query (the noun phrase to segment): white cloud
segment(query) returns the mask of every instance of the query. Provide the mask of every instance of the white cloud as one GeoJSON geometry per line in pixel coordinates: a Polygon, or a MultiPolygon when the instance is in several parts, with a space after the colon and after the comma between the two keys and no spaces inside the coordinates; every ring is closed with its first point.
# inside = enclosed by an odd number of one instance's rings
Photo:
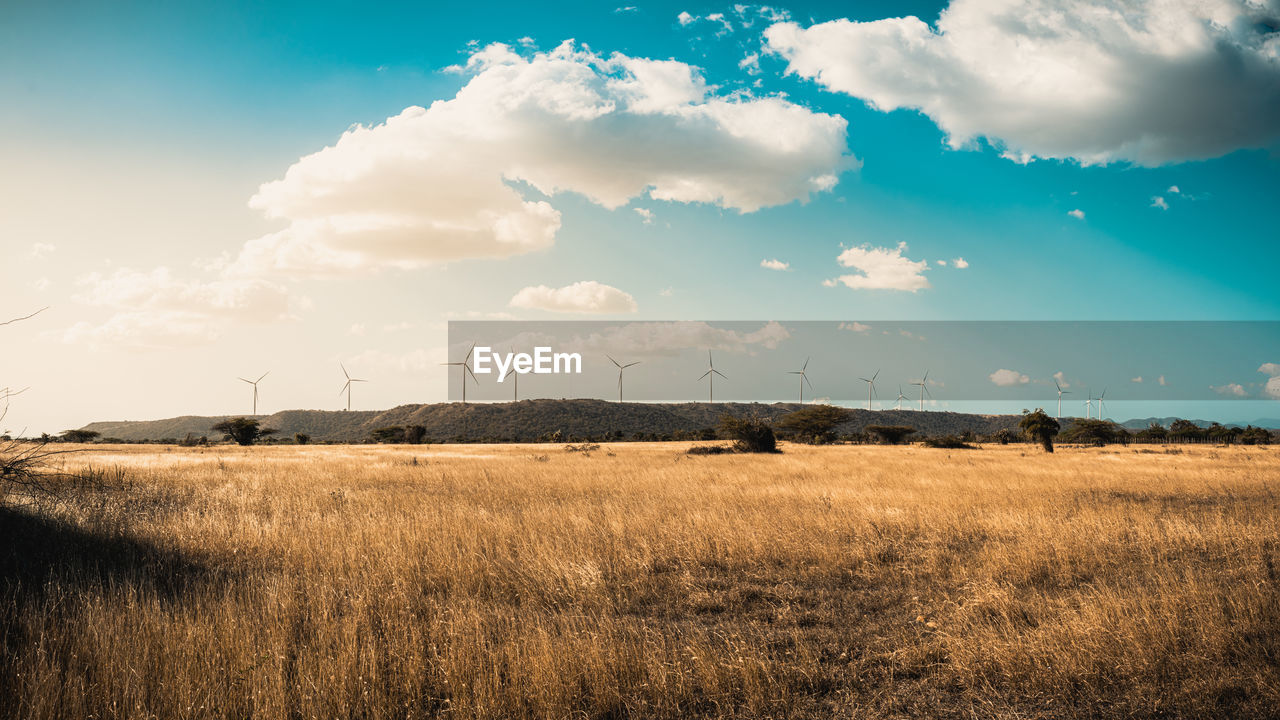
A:
{"type": "Polygon", "coordinates": [[[1280,364],[1268,362],[1263,364],[1258,368],[1258,372],[1273,377],[1280,376],[1280,364]]]}
{"type": "Polygon", "coordinates": [[[1128,161],[1147,166],[1223,155],[1237,149],[1268,146],[1280,136],[1280,39],[1272,30],[1277,10],[1274,3],[1233,0],[1160,0],[1118,3],[1101,0],[953,0],[932,27],[914,16],[858,23],[842,19],[802,28],[792,22],[776,24],[765,30],[767,47],[789,61],[788,71],[861,99],[878,110],[919,109],[944,131],[955,149],[984,136],[1009,157],[1025,163],[1034,158],[1074,159],[1084,164],[1128,161]]]}
{"type": "Polygon", "coordinates": [[[56,250],[56,246],[54,244],[43,242],[36,242],[31,247],[29,251],[30,256],[37,259],[45,257],[51,254],[56,250]]]}
{"type": "Polygon", "coordinates": [[[1179,186],[1175,185],[1171,185],[1167,190],[1168,193],[1173,194],[1180,194],[1180,190],[1179,186]]]}
{"type": "Polygon", "coordinates": [[[1263,388],[1263,392],[1266,396],[1280,400],[1280,364],[1267,362],[1263,364],[1258,368],[1258,372],[1269,376],[1263,388]]]}
{"type": "Polygon", "coordinates": [[[659,291],[659,295],[663,297],[670,297],[674,295],[674,288],[670,287],[666,287],[659,291]]]}
{"type": "Polygon", "coordinates": [[[638,207],[634,208],[634,212],[642,218],[643,224],[647,225],[652,224],[654,218],[654,214],[650,209],[638,207]]]}
{"type": "Polygon", "coordinates": [[[1161,386],[1166,386],[1167,382],[1164,375],[1160,375],[1157,380],[1157,383],[1161,386]]]}
{"type": "Polygon", "coordinates": [[[955,268],[960,269],[966,269],[970,267],[970,265],[965,259],[961,257],[957,257],[952,260],[952,264],[955,268]]]}
{"type": "Polygon", "coordinates": [[[681,203],[705,203],[745,212],[806,199],[835,185],[839,173],[858,164],[847,152],[846,121],[839,116],[816,113],[778,97],[749,98],[719,95],[709,88],[696,68],[677,61],[598,55],[566,42],[552,51],[525,57],[498,43],[473,52],[464,69],[473,75],[453,99],[434,102],[429,108],[411,107],[378,125],[353,127],[331,146],[300,159],[280,179],[261,186],[249,203],[269,218],[286,221],[286,228],[247,243],[227,271],[234,274],[272,271],[324,273],[387,267],[414,267],[466,258],[502,258],[550,248],[561,225],[560,213],[549,200],[529,196],[530,188],[549,198],[564,192],[578,193],[604,208],[615,209],[638,197],[681,203]]]}
{"type": "Polygon", "coordinates": [[[989,375],[991,382],[998,386],[1007,387],[1030,383],[1030,378],[1026,375],[1013,370],[1005,369],[999,369],[989,375]]]}
{"type": "Polygon", "coordinates": [[[696,21],[697,18],[686,11],[682,11],[676,18],[681,26],[686,26],[691,24],[696,21]]]}
{"type": "Polygon", "coordinates": [[[1242,385],[1233,383],[1217,386],[1209,386],[1213,391],[1221,395],[1235,397],[1246,397],[1248,394],[1242,385]]]}
{"type": "Polygon", "coordinates": [[[1078,219],[1083,220],[1085,217],[1085,212],[1079,209],[1074,209],[1066,213],[1069,215],[1078,219]]]}
{"type": "Polygon", "coordinates": [[[750,53],[737,63],[739,68],[744,70],[750,75],[758,75],[761,71],[758,53],[750,53]]]}
{"type": "Polygon", "coordinates": [[[1151,207],[1157,208],[1163,210],[1169,210],[1169,205],[1163,196],[1152,196],[1151,207]]]}
{"type": "Polygon", "coordinates": [[[850,323],[841,323],[838,327],[839,329],[846,330],[857,333],[864,333],[871,329],[871,326],[857,322],[850,323]]]}
{"type": "Polygon", "coordinates": [[[87,305],[113,310],[115,314],[101,324],[80,321],[64,333],[64,341],[71,343],[86,342],[94,346],[118,345],[139,348],[154,348],[190,345],[214,341],[230,323],[267,323],[291,317],[290,299],[285,288],[274,283],[252,278],[224,278],[206,282],[175,277],[169,268],[162,266],[146,272],[123,268],[110,275],[95,273],[82,277],[78,282],[85,290],[74,298],[87,305]]]}
{"type": "Polygon", "coordinates": [[[756,330],[744,331],[715,327],[704,322],[681,321],[677,322],[642,322],[613,327],[557,345],[565,345],[572,349],[624,354],[630,357],[673,357],[693,348],[703,353],[707,351],[754,354],[758,348],[773,350],[790,337],[789,331],[778,322],[768,322],[756,330]]]}
{"type": "Polygon", "coordinates": [[[777,259],[763,259],[760,264],[762,268],[779,271],[784,271],[789,270],[789,263],[781,261],[777,259]]]}
{"type": "Polygon", "coordinates": [[[1052,375],[1053,379],[1057,382],[1058,386],[1065,390],[1071,387],[1071,386],[1066,379],[1063,371],[1057,371],[1052,375]]]}
{"type": "Polygon", "coordinates": [[[866,245],[846,249],[836,258],[840,265],[856,269],[860,274],[843,275],[833,280],[824,281],[824,285],[832,286],[840,282],[852,289],[884,289],[916,292],[921,289],[929,289],[931,285],[923,274],[928,268],[927,260],[913,261],[903,256],[908,247],[904,241],[895,248],[883,248],[866,245]]]}
{"type": "Polygon", "coordinates": [[[638,11],[638,6],[623,6],[615,8],[614,13],[629,13],[638,11]]]}
{"type": "Polygon", "coordinates": [[[519,291],[510,302],[511,307],[558,312],[581,313],[631,313],[637,310],[636,302],[632,296],[616,288],[593,281],[584,281],[560,288],[553,288],[543,285],[527,287],[519,291]]]}
{"type": "Polygon", "coordinates": [[[1139,384],[1141,384],[1144,382],[1144,378],[1141,376],[1137,376],[1133,378],[1131,378],[1131,382],[1139,384]]]}

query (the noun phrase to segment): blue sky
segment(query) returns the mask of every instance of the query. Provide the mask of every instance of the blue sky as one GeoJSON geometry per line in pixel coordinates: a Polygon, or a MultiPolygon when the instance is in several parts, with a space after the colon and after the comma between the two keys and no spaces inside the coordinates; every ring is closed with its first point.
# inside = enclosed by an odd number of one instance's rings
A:
{"type": "MultiPolygon", "coordinates": [[[[792,3],[770,7],[652,2],[638,5],[490,3],[467,6],[260,3],[211,5],[10,3],[0,10],[0,188],[6,198],[0,233],[7,254],[0,305],[10,316],[48,305],[46,314],[5,331],[24,352],[0,363],[0,385],[33,388],[11,409],[6,428],[56,431],[98,419],[234,412],[238,377],[272,369],[276,387],[263,386],[264,408],[339,407],[337,361],[366,367],[369,408],[444,399],[445,322],[451,319],[1132,320],[1275,320],[1280,312],[1275,270],[1280,254],[1272,209],[1280,184],[1280,75],[1276,37],[1255,29],[1273,7],[1214,2],[1208,10],[1153,13],[1138,3],[1134,48],[1115,48],[1081,18],[1092,3],[1068,2],[1060,36],[1044,41],[1022,65],[1057,69],[1055,51],[1078,59],[1077,73],[1065,79],[1043,72],[1012,86],[977,48],[1017,40],[983,0],[953,6],[948,26],[939,3],[792,3]],[[705,82],[704,95],[679,106],[778,99],[799,112],[760,143],[825,132],[843,144],[834,153],[815,140],[803,157],[747,153],[724,133],[712,134],[706,158],[681,158],[680,143],[659,137],[654,165],[636,177],[674,183],[682,173],[721,183],[709,202],[686,190],[594,196],[594,178],[630,167],[591,165],[592,158],[648,159],[624,151],[644,133],[682,132],[683,126],[625,117],[601,130],[567,170],[521,168],[528,176],[506,179],[524,203],[544,203],[559,216],[551,236],[469,252],[466,240],[395,235],[395,250],[374,254],[372,241],[344,234],[341,247],[359,254],[354,272],[284,267],[279,243],[269,270],[244,252],[247,243],[285,231],[293,243],[320,243],[298,229],[298,221],[316,218],[315,199],[331,169],[359,166],[359,149],[347,151],[308,179],[283,181],[300,159],[334,145],[351,126],[376,127],[410,107],[448,101],[483,74],[543,59],[570,39],[580,68],[614,57],[676,61],[705,82]],[[1244,62],[1237,78],[1199,45],[1146,47],[1187,27],[1225,42],[1244,62]],[[782,186],[828,172],[835,185],[759,200],[758,187],[737,186],[729,176],[757,174],[782,186]],[[911,15],[930,25],[935,54],[914,56],[871,30],[912,33],[911,15]],[[897,269],[894,258],[928,267],[851,287],[837,278],[897,269]],[[496,42],[519,56],[458,69],[496,42]],[[1090,55],[1133,62],[1094,73],[1090,55]],[[274,180],[281,194],[247,204],[274,180]],[[794,22],[795,37],[763,33],[794,22]],[[1169,66],[1205,69],[1181,78],[1169,66]],[[842,132],[829,131],[827,116],[846,123],[842,132]],[[1015,162],[1005,149],[1035,156],[1015,162]],[[885,255],[841,255],[852,248],[885,255]]],[[[524,137],[568,143],[577,129],[535,127],[524,137]]],[[[452,188],[448,172],[432,170],[422,189],[432,197],[452,188]]],[[[436,221],[411,198],[415,223],[436,221]]],[[[635,79],[616,65],[600,81],[635,79]]],[[[396,146],[379,133],[383,162],[396,146]]],[[[466,166],[468,145],[449,167],[466,166]]],[[[526,165],[549,160],[532,150],[526,165]]]]}

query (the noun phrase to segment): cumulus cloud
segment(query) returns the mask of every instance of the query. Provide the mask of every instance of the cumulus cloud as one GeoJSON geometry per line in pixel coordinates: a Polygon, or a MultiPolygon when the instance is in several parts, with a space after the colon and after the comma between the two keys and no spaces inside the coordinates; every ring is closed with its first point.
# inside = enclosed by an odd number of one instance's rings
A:
{"type": "Polygon", "coordinates": [[[1131,382],[1139,384],[1141,384],[1144,382],[1144,378],[1141,376],[1138,376],[1131,378],[1131,382]]]}
{"type": "Polygon", "coordinates": [[[857,333],[864,333],[871,329],[870,325],[857,322],[850,323],[840,323],[838,327],[839,329],[846,330],[857,333]]]}
{"type": "Polygon", "coordinates": [[[906,242],[902,242],[895,248],[884,248],[865,245],[845,249],[836,259],[840,265],[857,270],[860,274],[847,274],[831,280],[824,281],[824,285],[833,286],[839,283],[853,289],[883,289],[915,292],[921,289],[929,289],[931,285],[923,274],[928,268],[927,260],[913,261],[903,255],[907,248],[906,242]]]}
{"type": "Polygon", "coordinates": [[[681,11],[677,17],[677,20],[681,26],[686,26],[691,24],[696,21],[697,18],[686,11],[681,11]]]}
{"type": "Polygon", "coordinates": [[[270,218],[287,222],[286,228],[247,243],[228,270],[233,273],[276,271],[324,273],[383,267],[415,267],[465,258],[503,258],[551,247],[562,220],[551,200],[559,193],[574,192],[605,208],[615,209],[638,197],[682,203],[704,203],[745,212],[806,199],[835,185],[841,172],[858,164],[847,152],[845,119],[815,112],[778,97],[722,96],[710,89],[696,68],[677,61],[598,55],[567,42],[551,51],[526,57],[499,43],[475,51],[461,70],[472,76],[455,97],[433,103],[429,108],[411,107],[377,125],[352,127],[331,146],[300,159],[280,179],[261,186],[249,203],[270,218]]]}
{"type": "Polygon", "coordinates": [[[1083,220],[1085,217],[1085,212],[1079,209],[1074,209],[1066,213],[1075,218],[1083,220]]]}
{"type": "Polygon", "coordinates": [[[1028,376],[1014,370],[1004,369],[999,369],[989,375],[991,382],[1000,387],[1006,387],[1015,386],[1021,384],[1027,384],[1031,381],[1028,376]]]}
{"type": "Polygon", "coordinates": [[[965,259],[961,257],[957,257],[952,260],[952,264],[954,268],[961,269],[966,269],[970,267],[970,265],[965,259]]]}
{"type": "Polygon", "coordinates": [[[63,341],[98,346],[116,345],[137,348],[158,348],[206,343],[217,339],[228,324],[235,322],[266,323],[291,317],[290,300],[285,287],[256,278],[227,278],[205,281],[179,278],[164,266],[146,272],[123,268],[110,275],[91,273],[78,281],[83,290],[74,299],[87,305],[110,309],[115,313],[103,323],[78,322],[64,333],[63,341]]]}
{"type": "Polygon", "coordinates": [[[1161,196],[1152,196],[1151,207],[1163,210],[1168,210],[1169,208],[1168,202],[1161,196]]]}
{"type": "Polygon", "coordinates": [[[1248,393],[1242,385],[1235,383],[1231,383],[1218,386],[1209,386],[1213,391],[1221,395],[1232,397],[1247,397],[1248,393]]]}
{"type": "Polygon", "coordinates": [[[1051,376],[1056,382],[1059,387],[1065,390],[1071,387],[1066,379],[1063,371],[1057,371],[1051,376]]]}
{"type": "Polygon", "coordinates": [[[1263,387],[1263,393],[1268,397],[1276,399],[1280,399],[1280,364],[1274,363],[1264,363],[1258,368],[1258,372],[1269,376],[1263,387]]]}
{"type": "Polygon", "coordinates": [[[631,295],[616,288],[593,281],[582,281],[560,288],[553,288],[543,285],[527,287],[519,291],[510,301],[511,307],[571,313],[631,313],[637,310],[636,302],[631,295]]]}
{"type": "Polygon", "coordinates": [[[779,271],[785,271],[789,269],[789,263],[781,261],[777,259],[763,259],[760,264],[762,268],[779,271]]]}
{"type": "Polygon", "coordinates": [[[650,209],[638,207],[633,209],[637,215],[641,217],[643,224],[651,225],[654,219],[654,214],[650,209]]]}
{"type": "Polygon", "coordinates": [[[43,242],[36,242],[30,247],[29,254],[31,257],[39,259],[47,256],[51,254],[56,250],[56,246],[54,244],[43,242]]]}
{"type": "Polygon", "coordinates": [[[931,118],[946,134],[953,149],[984,137],[1010,158],[1024,163],[1036,158],[1074,159],[1085,165],[1125,161],[1148,166],[1221,156],[1237,149],[1268,146],[1280,136],[1280,35],[1274,32],[1278,10],[1273,2],[1230,0],[1158,0],[1115,3],[1102,0],[953,0],[932,27],[914,16],[859,22],[842,19],[803,28],[792,22],[774,24],[764,32],[768,49],[789,61],[788,71],[863,100],[878,110],[917,109],[931,118]]]}

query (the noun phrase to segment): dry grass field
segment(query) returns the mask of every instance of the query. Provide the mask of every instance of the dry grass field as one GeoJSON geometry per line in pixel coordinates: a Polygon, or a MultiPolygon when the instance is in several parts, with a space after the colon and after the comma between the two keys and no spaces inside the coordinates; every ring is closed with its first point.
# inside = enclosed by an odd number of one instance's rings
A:
{"type": "Polygon", "coordinates": [[[0,514],[0,716],[12,718],[180,718],[1193,717],[1278,717],[1280,702],[1280,449],[1195,447],[1037,450],[1025,445],[962,451],[860,446],[786,447],[780,456],[686,456],[677,444],[621,444],[584,455],[548,445],[181,448],[92,446],[69,463],[127,467],[133,489],[0,514]]]}

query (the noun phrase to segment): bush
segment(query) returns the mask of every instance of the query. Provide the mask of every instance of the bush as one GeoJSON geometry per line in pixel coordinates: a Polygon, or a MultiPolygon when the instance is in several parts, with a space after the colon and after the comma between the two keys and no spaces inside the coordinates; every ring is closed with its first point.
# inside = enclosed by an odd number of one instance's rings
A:
{"type": "Polygon", "coordinates": [[[1127,440],[1127,431],[1122,438],[1117,425],[1105,420],[1089,419],[1077,419],[1064,431],[1057,437],[1060,442],[1078,443],[1096,446],[1103,446],[1110,443],[1127,440]]]}
{"type": "Polygon", "coordinates": [[[735,441],[734,449],[740,452],[763,453],[771,453],[778,452],[776,445],[776,438],[772,428],[766,421],[759,417],[739,418],[728,415],[721,417],[718,430],[721,437],[735,441]]]}
{"type": "Polygon", "coordinates": [[[866,427],[865,432],[879,444],[892,445],[898,445],[903,443],[907,436],[918,432],[915,428],[904,426],[890,426],[872,425],[866,427]]]}
{"type": "Polygon", "coordinates": [[[731,453],[735,451],[733,447],[721,445],[703,445],[689,448],[685,453],[689,455],[717,455],[731,453]]]}
{"type": "Polygon", "coordinates": [[[294,436],[295,443],[299,445],[305,445],[309,443],[311,439],[311,435],[301,432],[297,432],[294,436]]]}
{"type": "Polygon", "coordinates": [[[945,435],[947,436],[932,437],[924,439],[923,443],[926,447],[942,449],[978,449],[975,445],[969,444],[964,438],[953,435],[945,435]]]}

